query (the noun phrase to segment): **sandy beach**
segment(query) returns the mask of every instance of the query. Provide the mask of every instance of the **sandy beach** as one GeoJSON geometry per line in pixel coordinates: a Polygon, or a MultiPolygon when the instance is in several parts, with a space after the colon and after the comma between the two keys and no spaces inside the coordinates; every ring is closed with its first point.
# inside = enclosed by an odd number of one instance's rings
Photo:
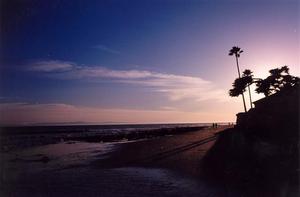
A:
{"type": "Polygon", "coordinates": [[[222,126],[218,128],[207,128],[200,131],[192,132],[188,132],[184,134],[175,135],[164,137],[146,140],[137,141],[133,143],[128,143],[120,144],[119,148],[110,154],[110,157],[104,160],[98,160],[92,163],[95,167],[107,168],[124,167],[131,166],[153,168],[163,168],[168,169],[191,176],[199,176],[201,170],[199,166],[202,158],[205,154],[215,142],[217,133],[229,127],[227,126],[222,126]]]}
{"type": "Polygon", "coordinates": [[[1,193],[5,196],[107,196],[187,196],[219,196],[224,192],[219,188],[215,188],[206,184],[201,178],[201,172],[200,165],[201,159],[213,144],[216,138],[215,133],[227,128],[224,126],[216,129],[209,128],[198,131],[188,132],[184,134],[127,142],[103,143],[67,142],[38,147],[17,152],[1,155],[2,160],[1,193]]]}

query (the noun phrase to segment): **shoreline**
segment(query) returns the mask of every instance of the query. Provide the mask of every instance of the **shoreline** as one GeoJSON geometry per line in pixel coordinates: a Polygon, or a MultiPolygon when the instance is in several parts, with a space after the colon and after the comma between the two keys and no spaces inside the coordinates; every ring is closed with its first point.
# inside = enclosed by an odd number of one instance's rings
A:
{"type": "Polygon", "coordinates": [[[218,129],[208,128],[201,130],[172,135],[141,140],[116,143],[65,142],[33,148],[35,151],[28,150],[27,154],[22,154],[18,151],[11,155],[22,159],[14,159],[10,158],[6,162],[2,162],[2,170],[0,193],[5,196],[7,194],[15,196],[44,196],[45,194],[53,196],[72,196],[80,194],[84,196],[124,196],[124,194],[135,197],[140,196],[149,196],[154,193],[157,196],[197,196],[223,196],[223,189],[206,183],[205,181],[201,180],[201,173],[200,164],[202,158],[214,143],[216,137],[216,133],[227,128],[220,126],[218,129]],[[36,159],[46,156],[49,154],[53,156],[48,160],[36,159]],[[64,152],[55,153],[56,150],[64,150],[64,152]],[[110,143],[113,147],[107,147],[110,143]],[[24,159],[29,158],[26,162],[24,159]]]}
{"type": "Polygon", "coordinates": [[[120,144],[118,148],[110,154],[109,158],[96,160],[91,165],[96,168],[107,168],[134,167],[157,168],[162,168],[171,170],[181,174],[185,174],[190,176],[197,177],[202,173],[200,168],[202,159],[206,153],[213,145],[217,137],[218,133],[232,126],[220,126],[217,128],[206,128],[201,130],[188,132],[174,135],[159,137],[161,138],[151,138],[149,139],[120,144]]]}
{"type": "Polygon", "coordinates": [[[140,139],[147,139],[169,135],[173,135],[183,133],[204,129],[209,126],[181,125],[175,125],[169,126],[161,125],[156,128],[149,127],[117,128],[104,128],[95,126],[95,127],[78,127],[73,128],[65,127],[61,127],[61,130],[55,130],[56,127],[45,127],[44,130],[39,127],[35,127],[35,130],[29,131],[31,132],[25,130],[29,128],[19,128],[14,128],[15,130],[0,130],[0,145],[1,147],[0,152],[7,152],[24,148],[28,148],[36,146],[40,146],[50,144],[55,144],[61,142],[73,141],[92,142],[97,142],[95,143],[104,142],[133,141],[140,139]],[[23,134],[22,129],[25,129],[23,134]]]}

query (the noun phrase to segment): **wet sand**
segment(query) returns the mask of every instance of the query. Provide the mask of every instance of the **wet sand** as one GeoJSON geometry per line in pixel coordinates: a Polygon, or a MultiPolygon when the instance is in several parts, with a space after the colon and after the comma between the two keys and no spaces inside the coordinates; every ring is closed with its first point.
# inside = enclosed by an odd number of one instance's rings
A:
{"type": "Polygon", "coordinates": [[[105,160],[99,160],[91,164],[98,168],[110,168],[134,166],[135,167],[160,168],[169,169],[176,172],[195,177],[199,176],[201,172],[200,163],[202,158],[214,143],[217,137],[217,133],[227,128],[231,128],[228,126],[221,126],[217,128],[207,128],[200,131],[192,132],[170,136],[134,142],[135,143],[124,143],[105,160]]]}
{"type": "Polygon", "coordinates": [[[21,152],[12,153],[6,158],[6,162],[1,162],[1,182],[0,186],[1,196],[108,196],[202,196],[223,196],[224,192],[219,188],[207,184],[201,178],[201,172],[200,165],[201,159],[213,144],[216,138],[215,133],[225,129],[225,127],[221,127],[217,129],[207,129],[199,131],[189,132],[182,134],[130,142],[114,143],[98,143],[66,142],[58,144],[43,146],[21,152]],[[57,148],[65,151],[56,153],[57,148]],[[42,158],[48,157],[48,161],[42,158]]]}

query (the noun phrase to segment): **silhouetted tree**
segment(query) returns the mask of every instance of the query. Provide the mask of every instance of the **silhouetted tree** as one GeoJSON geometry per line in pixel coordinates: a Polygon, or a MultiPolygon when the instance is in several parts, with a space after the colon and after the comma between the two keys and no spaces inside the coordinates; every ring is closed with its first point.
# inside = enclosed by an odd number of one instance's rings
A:
{"type": "Polygon", "coordinates": [[[258,87],[254,90],[258,93],[263,93],[266,97],[270,95],[271,93],[271,84],[269,78],[265,78],[267,79],[258,79],[258,81],[256,81],[256,85],[258,87]]]}
{"type": "MultiPolygon", "coordinates": [[[[236,61],[238,73],[238,77],[241,78],[240,72],[238,59],[240,56],[240,55],[243,51],[242,49],[237,46],[233,46],[231,50],[230,48],[229,55],[229,56],[233,56],[234,54],[236,61]]],[[[244,95],[242,90],[242,94],[241,92],[242,96],[243,102],[245,112],[247,111],[246,106],[244,95]]]]}
{"type": "Polygon", "coordinates": [[[250,107],[253,108],[252,101],[250,86],[253,82],[253,78],[252,71],[248,69],[246,69],[245,71],[244,69],[243,76],[244,80],[246,81],[249,93],[250,107]]]}
{"type": "Polygon", "coordinates": [[[295,85],[299,85],[299,81],[300,81],[298,77],[292,76],[289,73],[289,68],[286,66],[284,66],[280,68],[273,69],[269,71],[270,75],[265,79],[259,79],[256,83],[257,88],[254,90],[258,93],[262,93],[266,96],[268,96],[272,94],[280,91],[287,88],[295,86],[295,85]]]}
{"type": "Polygon", "coordinates": [[[236,97],[242,94],[244,93],[242,92],[245,92],[247,85],[247,80],[246,82],[245,78],[239,78],[235,79],[235,80],[233,84],[233,88],[229,90],[229,95],[233,97],[236,97]]]}

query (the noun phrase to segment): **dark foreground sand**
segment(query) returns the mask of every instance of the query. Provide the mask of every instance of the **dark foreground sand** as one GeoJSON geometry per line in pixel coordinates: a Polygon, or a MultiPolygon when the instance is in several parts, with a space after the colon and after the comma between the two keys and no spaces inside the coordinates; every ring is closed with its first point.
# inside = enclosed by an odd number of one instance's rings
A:
{"type": "Polygon", "coordinates": [[[226,128],[224,126],[217,129],[208,129],[177,135],[124,143],[103,144],[75,142],[44,146],[20,152],[9,153],[1,156],[1,196],[227,196],[222,189],[206,183],[201,177],[201,169],[200,167],[201,159],[213,144],[216,138],[214,134],[226,128]]]}
{"type": "Polygon", "coordinates": [[[110,157],[104,160],[99,160],[92,163],[95,167],[105,168],[128,167],[128,166],[152,168],[160,168],[169,169],[182,174],[195,177],[199,176],[201,172],[200,163],[202,158],[214,143],[217,137],[217,133],[229,127],[227,126],[222,126],[218,128],[207,128],[200,131],[193,132],[189,132],[182,134],[133,142],[135,143],[126,143],[121,145],[117,150],[110,154],[110,157]]]}

